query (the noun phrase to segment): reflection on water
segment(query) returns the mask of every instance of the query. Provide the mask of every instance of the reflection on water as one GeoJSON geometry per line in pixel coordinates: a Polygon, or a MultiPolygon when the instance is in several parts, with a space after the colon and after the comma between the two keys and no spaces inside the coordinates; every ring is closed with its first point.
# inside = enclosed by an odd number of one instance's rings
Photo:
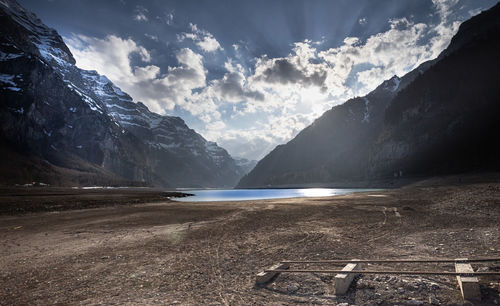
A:
{"type": "Polygon", "coordinates": [[[197,202],[218,201],[241,201],[248,200],[271,199],[285,198],[308,197],[319,197],[341,195],[358,192],[373,191],[380,189],[345,189],[323,188],[300,188],[298,189],[238,189],[216,190],[181,190],[196,195],[183,198],[175,198],[176,201],[180,201],[189,202],[193,201],[197,202]]]}

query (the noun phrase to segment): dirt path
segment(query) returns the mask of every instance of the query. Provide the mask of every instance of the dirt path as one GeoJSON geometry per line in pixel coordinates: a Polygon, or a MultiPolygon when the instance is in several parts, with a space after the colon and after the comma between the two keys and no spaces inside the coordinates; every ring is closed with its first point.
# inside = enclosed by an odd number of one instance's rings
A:
{"type": "MultiPolygon", "coordinates": [[[[500,257],[500,183],[439,187],[418,187],[326,198],[293,199],[222,203],[188,203],[166,202],[0,217],[0,304],[145,304],[286,304],[332,304],[343,303],[358,304],[427,303],[431,301],[446,304],[462,301],[454,277],[362,276],[346,297],[334,296],[332,275],[316,274],[306,275],[282,274],[272,283],[262,288],[254,287],[255,273],[283,259],[374,258],[500,257]]],[[[500,303],[499,278],[483,277],[481,283],[484,304],[500,303]]],[[[475,269],[500,271],[500,262],[487,267],[475,265],[475,269]]],[[[439,269],[454,270],[450,265],[439,269]]]]}

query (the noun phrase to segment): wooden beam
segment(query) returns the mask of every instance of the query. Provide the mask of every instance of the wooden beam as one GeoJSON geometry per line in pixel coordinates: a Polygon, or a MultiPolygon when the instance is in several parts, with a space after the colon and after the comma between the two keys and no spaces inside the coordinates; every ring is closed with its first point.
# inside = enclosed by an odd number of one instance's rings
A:
{"type": "MultiPolygon", "coordinates": [[[[462,276],[457,276],[457,280],[464,300],[480,300],[481,298],[480,290],[479,285],[478,278],[474,276],[475,277],[467,276],[468,277],[462,276]]],[[[466,258],[462,259],[456,259],[455,268],[456,272],[465,273],[475,273],[472,267],[468,262],[463,262],[466,258]]]]}
{"type": "MultiPolygon", "coordinates": [[[[360,270],[362,268],[362,264],[360,263],[348,263],[342,270],[342,271],[351,272],[349,273],[341,273],[336,275],[335,278],[335,294],[338,295],[345,295],[348,290],[353,280],[358,274],[352,273],[352,271],[360,270]]],[[[353,260],[351,261],[355,261],[357,260],[353,260]]]]}
{"type": "Polygon", "coordinates": [[[289,268],[289,264],[285,263],[281,263],[274,265],[265,271],[259,272],[256,276],[256,284],[258,285],[262,285],[269,282],[270,281],[281,272],[276,272],[273,270],[285,270],[289,268]]]}
{"type": "MultiPolygon", "coordinates": [[[[367,263],[455,263],[457,259],[445,258],[436,258],[432,259],[375,259],[357,260],[354,262],[367,263]]],[[[304,263],[307,264],[342,264],[353,263],[353,260],[341,259],[336,259],[332,260],[299,260],[291,261],[287,260],[285,261],[281,261],[281,263],[296,264],[304,263]]],[[[500,257],[485,257],[481,258],[462,260],[464,262],[491,262],[500,261],[500,257]]]]}

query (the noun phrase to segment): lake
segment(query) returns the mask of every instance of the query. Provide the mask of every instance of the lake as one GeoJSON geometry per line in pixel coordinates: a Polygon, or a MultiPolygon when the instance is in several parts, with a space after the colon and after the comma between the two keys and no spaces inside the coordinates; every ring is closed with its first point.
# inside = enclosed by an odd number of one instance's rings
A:
{"type": "Polygon", "coordinates": [[[296,189],[208,189],[196,190],[184,189],[180,191],[194,194],[196,195],[183,198],[174,198],[174,200],[184,202],[197,202],[220,201],[243,201],[250,200],[273,199],[287,198],[310,197],[319,197],[343,195],[358,192],[375,191],[381,189],[345,189],[323,188],[300,188],[296,189]]]}

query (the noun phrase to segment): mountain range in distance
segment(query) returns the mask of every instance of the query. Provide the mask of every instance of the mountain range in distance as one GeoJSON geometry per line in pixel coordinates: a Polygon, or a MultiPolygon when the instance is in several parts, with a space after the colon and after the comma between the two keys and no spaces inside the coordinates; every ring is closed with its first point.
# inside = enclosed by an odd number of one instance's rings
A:
{"type": "Polygon", "coordinates": [[[0,1],[0,81],[1,163],[0,184],[7,185],[41,182],[52,185],[74,186],[95,185],[118,185],[178,187],[217,187],[264,188],[273,187],[335,185],[353,186],[360,182],[409,179],[475,171],[500,171],[500,146],[496,136],[500,130],[500,88],[500,4],[463,23],[449,45],[438,58],[423,64],[402,77],[394,76],[363,97],[356,97],[326,112],[286,144],[278,146],[259,162],[233,158],[225,149],[205,139],[178,117],[160,115],[151,111],[142,102],[136,102],[105,76],[76,67],[74,58],[58,33],[13,0],[0,1]]]}

